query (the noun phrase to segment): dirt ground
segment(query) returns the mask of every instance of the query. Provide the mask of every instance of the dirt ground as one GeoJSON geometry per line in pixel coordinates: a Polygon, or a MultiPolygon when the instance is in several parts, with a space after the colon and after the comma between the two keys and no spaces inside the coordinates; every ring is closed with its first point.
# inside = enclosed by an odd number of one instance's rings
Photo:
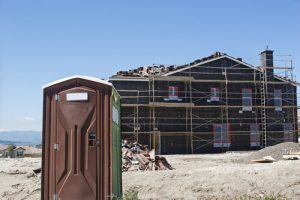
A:
{"type": "Polygon", "coordinates": [[[127,172],[123,173],[123,190],[125,191],[133,187],[138,188],[138,196],[142,199],[205,199],[209,200],[216,199],[239,199],[242,195],[256,196],[275,195],[280,194],[295,200],[300,199],[300,160],[292,161],[283,160],[272,163],[248,164],[235,162],[235,160],[249,156],[251,153],[225,153],[223,154],[189,155],[178,155],[166,156],[168,160],[176,170],[168,171],[163,171],[127,172]]]}
{"type": "MultiPolygon", "coordinates": [[[[141,171],[127,172],[123,173],[123,188],[124,192],[133,187],[137,188],[139,192],[138,195],[140,199],[234,199],[246,194],[253,196],[254,195],[280,194],[285,195],[291,199],[300,199],[300,160],[290,161],[281,160],[277,162],[265,164],[253,164],[236,162],[236,159],[242,159],[252,154],[248,152],[246,153],[230,153],[216,154],[194,155],[179,155],[165,156],[176,170],[162,171],[141,171]]],[[[0,200],[40,199],[40,175],[35,176],[32,172],[33,169],[40,167],[40,158],[4,159],[0,158],[0,200]]]]}
{"type": "Polygon", "coordinates": [[[41,190],[40,188],[41,178],[41,174],[35,175],[32,170],[41,167],[41,158],[0,158],[0,199],[3,200],[32,200],[36,200],[40,199],[41,190]]]}

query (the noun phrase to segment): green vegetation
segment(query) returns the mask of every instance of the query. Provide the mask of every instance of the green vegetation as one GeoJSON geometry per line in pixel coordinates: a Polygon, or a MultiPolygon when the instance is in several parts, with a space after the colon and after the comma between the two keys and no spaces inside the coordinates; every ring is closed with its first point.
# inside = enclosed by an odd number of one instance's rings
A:
{"type": "Polygon", "coordinates": [[[119,199],[121,200],[139,200],[138,195],[138,187],[132,187],[124,193],[122,198],[119,199]]]}
{"type": "Polygon", "coordinates": [[[12,144],[9,144],[7,147],[8,153],[11,155],[13,151],[13,149],[16,147],[12,144]]]}

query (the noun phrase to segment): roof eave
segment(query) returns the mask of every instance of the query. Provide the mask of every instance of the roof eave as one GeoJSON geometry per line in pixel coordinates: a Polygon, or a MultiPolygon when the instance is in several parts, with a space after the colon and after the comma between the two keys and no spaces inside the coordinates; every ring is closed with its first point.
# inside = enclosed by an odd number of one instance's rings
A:
{"type": "Polygon", "coordinates": [[[110,76],[109,81],[148,81],[148,77],[111,77],[110,76]]]}

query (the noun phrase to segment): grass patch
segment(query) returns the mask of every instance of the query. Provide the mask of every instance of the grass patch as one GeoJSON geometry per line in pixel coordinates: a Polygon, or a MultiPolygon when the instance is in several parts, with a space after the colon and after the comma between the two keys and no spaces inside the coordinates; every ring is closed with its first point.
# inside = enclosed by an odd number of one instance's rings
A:
{"type": "Polygon", "coordinates": [[[134,187],[136,186],[130,188],[126,191],[125,191],[122,198],[119,198],[119,200],[139,200],[138,195],[138,187],[134,187]]]}

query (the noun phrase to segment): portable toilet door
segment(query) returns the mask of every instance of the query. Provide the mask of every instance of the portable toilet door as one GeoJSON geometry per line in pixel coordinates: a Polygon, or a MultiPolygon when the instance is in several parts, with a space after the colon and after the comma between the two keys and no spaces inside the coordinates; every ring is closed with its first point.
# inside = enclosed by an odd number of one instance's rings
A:
{"type": "Polygon", "coordinates": [[[95,78],[80,76],[73,76],[50,83],[44,87],[43,138],[42,177],[42,199],[47,200],[99,200],[112,198],[112,131],[111,106],[112,87],[111,83],[95,78]]]}

